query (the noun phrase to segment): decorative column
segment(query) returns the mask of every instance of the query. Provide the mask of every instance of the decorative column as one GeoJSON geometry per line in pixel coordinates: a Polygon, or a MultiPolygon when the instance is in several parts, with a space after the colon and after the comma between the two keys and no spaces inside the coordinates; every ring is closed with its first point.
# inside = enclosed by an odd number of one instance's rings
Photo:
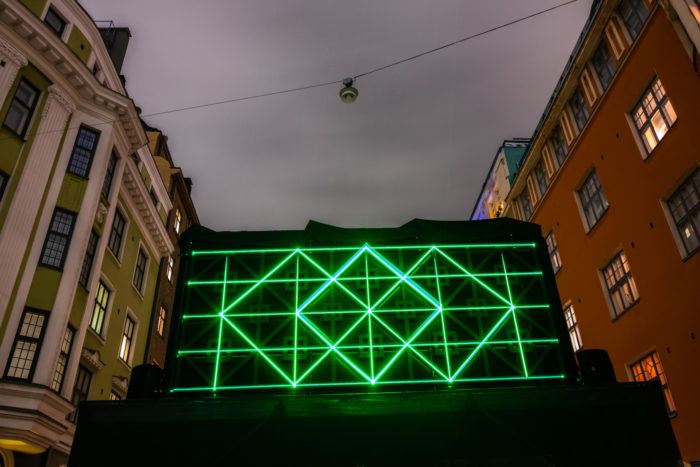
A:
{"type": "Polygon", "coordinates": [[[6,42],[0,39],[0,103],[4,102],[20,68],[26,66],[28,62],[18,49],[6,42]]]}
{"type": "MultiPolygon", "coordinates": [[[[42,209],[41,202],[42,197],[52,184],[61,182],[63,174],[56,180],[52,180],[51,172],[69,115],[75,110],[75,105],[57,85],[53,85],[48,88],[48,96],[41,115],[36,136],[30,149],[23,172],[12,174],[20,180],[0,235],[0,256],[2,263],[0,270],[0,320],[10,311],[6,309],[14,287],[20,287],[14,305],[14,310],[22,310],[36,266],[53,210],[53,205],[42,209]],[[20,267],[25,253],[30,253],[25,271],[19,277],[20,267]],[[31,237],[33,225],[41,217],[35,237],[31,237]]],[[[5,344],[13,339],[4,339],[0,352],[0,363],[6,358],[10,346],[5,344]]],[[[18,324],[19,312],[10,317],[8,329],[11,335],[18,324]]]]}

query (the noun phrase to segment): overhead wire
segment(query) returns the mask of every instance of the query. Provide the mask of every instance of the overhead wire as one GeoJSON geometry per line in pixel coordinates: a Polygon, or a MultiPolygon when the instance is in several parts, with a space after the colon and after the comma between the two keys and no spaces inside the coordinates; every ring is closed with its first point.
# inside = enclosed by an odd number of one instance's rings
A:
{"type": "MultiPolygon", "coordinates": [[[[578,1],[579,0],[567,0],[567,1],[482,31],[451,42],[443,45],[385,65],[354,75],[352,79],[358,79],[419,58],[467,41],[530,19],[563,7],[578,1]]],[[[343,79],[335,80],[287,89],[222,100],[218,101],[195,105],[182,107],[140,115],[140,117],[145,118],[181,112],[232,103],[294,92],[343,83],[343,79]]],[[[34,135],[63,131],[66,129],[61,129],[30,133],[34,135]]],[[[117,120],[108,120],[95,124],[100,125],[114,122],[117,120]]],[[[5,137],[0,140],[6,139],[11,137],[5,137]]]]}

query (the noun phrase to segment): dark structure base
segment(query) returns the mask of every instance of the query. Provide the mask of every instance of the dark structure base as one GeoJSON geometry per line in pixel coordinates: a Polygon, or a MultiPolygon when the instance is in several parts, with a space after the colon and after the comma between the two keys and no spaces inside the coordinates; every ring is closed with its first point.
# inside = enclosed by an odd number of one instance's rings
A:
{"type": "Polygon", "coordinates": [[[233,466],[273,465],[278,466],[502,466],[579,466],[604,465],[677,466],[680,458],[658,384],[626,384],[486,389],[364,394],[265,395],[212,398],[170,398],[108,402],[87,402],[80,406],[80,416],[69,467],[102,465],[233,466]]]}

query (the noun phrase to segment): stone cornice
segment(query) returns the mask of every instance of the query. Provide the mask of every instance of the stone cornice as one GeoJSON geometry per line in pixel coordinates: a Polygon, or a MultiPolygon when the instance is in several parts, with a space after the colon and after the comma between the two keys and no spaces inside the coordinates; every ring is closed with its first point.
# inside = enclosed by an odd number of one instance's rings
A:
{"type": "MultiPolygon", "coordinates": [[[[49,98],[60,105],[70,114],[76,109],[76,106],[72,100],[62,91],[60,87],[53,83],[48,89],[49,98]]],[[[42,120],[48,112],[50,105],[45,105],[42,115],[42,120]]]]}
{"type": "Polygon", "coordinates": [[[10,44],[4,41],[0,41],[0,53],[9,59],[15,64],[20,67],[26,66],[28,62],[27,58],[16,48],[10,44]]]}

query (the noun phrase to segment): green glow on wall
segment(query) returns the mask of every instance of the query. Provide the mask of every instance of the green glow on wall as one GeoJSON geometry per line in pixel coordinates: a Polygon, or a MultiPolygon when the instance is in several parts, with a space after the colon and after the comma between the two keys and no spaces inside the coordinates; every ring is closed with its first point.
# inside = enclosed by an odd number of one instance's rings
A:
{"type": "Polygon", "coordinates": [[[406,246],[271,249],[191,251],[189,274],[185,283],[172,391],[218,391],[248,389],[422,384],[443,385],[512,381],[562,380],[565,376],[557,336],[534,243],[503,244],[414,245],[406,246]]]}

